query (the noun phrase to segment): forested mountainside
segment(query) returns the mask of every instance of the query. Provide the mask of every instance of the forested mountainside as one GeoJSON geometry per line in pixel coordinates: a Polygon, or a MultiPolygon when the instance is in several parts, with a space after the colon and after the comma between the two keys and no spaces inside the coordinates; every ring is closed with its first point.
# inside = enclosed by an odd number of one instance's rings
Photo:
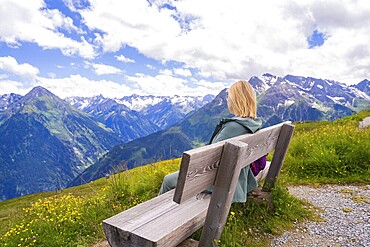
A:
{"type": "Polygon", "coordinates": [[[120,143],[119,138],[109,129],[94,120],[88,115],[76,109],[47,90],[41,87],[36,87],[21,99],[8,107],[0,116],[0,200],[3,200],[32,193],[64,188],[69,182],[86,168],[97,161],[99,156],[108,151],[115,145],[120,143]]]}

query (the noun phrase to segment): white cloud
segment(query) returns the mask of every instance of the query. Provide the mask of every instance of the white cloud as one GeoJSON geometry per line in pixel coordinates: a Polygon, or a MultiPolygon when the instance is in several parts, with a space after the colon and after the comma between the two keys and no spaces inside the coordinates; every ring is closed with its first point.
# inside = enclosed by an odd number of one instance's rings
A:
{"type": "Polygon", "coordinates": [[[192,76],[192,74],[190,70],[188,69],[177,68],[173,70],[175,74],[186,77],[188,77],[192,76]]]}
{"type": "Polygon", "coordinates": [[[126,45],[137,48],[140,53],[160,61],[177,61],[199,70],[199,74],[221,80],[245,79],[268,72],[278,75],[293,74],[326,78],[347,82],[370,77],[369,73],[369,51],[364,44],[370,44],[370,5],[364,0],[353,1],[347,0],[311,1],[305,0],[297,2],[289,0],[279,1],[264,0],[250,2],[238,0],[232,2],[208,0],[199,1],[194,0],[166,1],[176,7],[177,11],[158,7],[164,1],[155,1],[151,7],[146,1],[134,1],[127,5],[122,1],[95,1],[91,8],[81,13],[86,23],[91,29],[99,29],[103,33],[99,40],[105,51],[117,51],[126,45]],[[309,49],[307,39],[315,29],[325,34],[327,39],[323,46],[309,49]],[[354,59],[353,54],[365,54],[360,60],[354,59]]]}
{"type": "Polygon", "coordinates": [[[146,64],[145,66],[150,69],[153,70],[156,68],[154,66],[150,64],[146,64]]]}
{"type": "Polygon", "coordinates": [[[37,86],[41,86],[47,89],[57,96],[61,98],[65,98],[71,96],[75,96],[90,97],[102,94],[104,97],[117,98],[133,94],[133,92],[130,88],[125,85],[117,83],[112,81],[106,80],[92,80],[87,78],[80,75],[70,75],[72,76],[61,78],[49,78],[39,77],[37,81],[27,86],[24,83],[5,79],[3,81],[0,77],[0,95],[2,94],[15,93],[23,95],[27,94],[33,87],[37,86]]]}
{"type": "Polygon", "coordinates": [[[64,16],[59,10],[53,9],[51,10],[47,9],[42,12],[42,13],[47,19],[51,20],[52,25],[49,27],[53,29],[56,28],[61,28],[71,32],[71,31],[75,31],[81,33],[83,33],[83,31],[78,28],[73,24],[73,20],[69,17],[64,16]]]}
{"type": "Polygon", "coordinates": [[[115,56],[115,58],[119,61],[126,63],[135,63],[135,61],[133,59],[127,58],[123,55],[118,55],[120,56],[115,56]]]}
{"type": "Polygon", "coordinates": [[[35,67],[27,63],[19,64],[15,58],[8,56],[6,57],[0,57],[0,70],[6,71],[18,76],[22,77],[24,79],[28,79],[35,80],[39,72],[38,68],[35,67]]]}
{"type": "Polygon", "coordinates": [[[156,92],[156,95],[168,95],[181,94],[186,86],[185,81],[181,79],[170,76],[172,75],[160,74],[154,77],[147,75],[141,74],[137,74],[134,76],[127,76],[128,81],[133,83],[138,86],[137,91],[141,94],[153,94],[153,92],[156,92]]]}
{"type": "Polygon", "coordinates": [[[139,48],[142,53],[146,55],[150,55],[160,60],[166,48],[167,39],[173,39],[174,36],[180,34],[181,30],[175,20],[170,16],[175,12],[170,10],[158,10],[155,6],[150,7],[148,2],[143,0],[126,2],[126,1],[103,0],[91,2],[91,7],[80,12],[86,24],[91,30],[96,29],[103,31],[103,36],[98,36],[96,41],[103,46],[104,51],[116,52],[124,45],[131,45],[139,48]]]}
{"type": "Polygon", "coordinates": [[[165,70],[160,70],[159,73],[160,74],[164,75],[171,76],[173,75],[172,70],[168,69],[163,69],[165,70]]]}
{"type": "Polygon", "coordinates": [[[0,78],[0,94],[7,94],[14,93],[22,95],[24,95],[29,92],[32,88],[33,87],[25,88],[23,83],[17,81],[7,80],[2,80],[2,78],[0,78]]]}
{"type": "Polygon", "coordinates": [[[90,97],[95,96],[101,94],[105,97],[112,97],[110,98],[119,97],[117,98],[132,94],[131,93],[131,89],[125,85],[119,84],[115,82],[107,80],[91,80],[85,77],[78,75],[73,75],[63,78],[40,78],[38,84],[46,88],[52,92],[62,98],[70,96],[77,96],[90,97]]]}
{"type": "Polygon", "coordinates": [[[0,41],[4,41],[10,46],[17,47],[21,46],[21,42],[31,42],[36,44],[45,49],[60,49],[64,55],[78,55],[87,58],[92,58],[96,56],[93,46],[87,42],[83,36],[81,36],[79,41],[66,37],[60,30],[62,29],[68,32],[75,31],[82,34],[82,31],[75,27],[71,18],[65,16],[57,10],[51,10],[45,9],[45,3],[41,0],[16,1],[12,0],[0,0],[0,16],[4,21],[0,22],[0,41]]]}
{"type": "Polygon", "coordinates": [[[201,95],[212,94],[216,95],[223,89],[227,87],[224,83],[220,82],[213,82],[202,80],[199,81],[194,79],[190,82],[195,86],[189,86],[189,81],[167,74],[162,73],[155,76],[151,76],[142,74],[137,74],[134,76],[127,76],[127,80],[133,83],[139,87],[135,89],[134,93],[140,94],[165,95],[163,96],[172,95],[201,95]]]}
{"type": "Polygon", "coordinates": [[[85,64],[93,68],[95,73],[98,75],[115,74],[122,74],[123,72],[122,70],[116,67],[108,65],[103,64],[99,64],[88,62],[86,60],[85,64]]]}

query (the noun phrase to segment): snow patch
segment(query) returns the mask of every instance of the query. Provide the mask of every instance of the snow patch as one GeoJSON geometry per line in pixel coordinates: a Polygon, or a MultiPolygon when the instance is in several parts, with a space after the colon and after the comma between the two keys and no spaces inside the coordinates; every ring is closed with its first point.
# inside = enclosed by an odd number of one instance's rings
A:
{"type": "Polygon", "coordinates": [[[345,98],[343,97],[332,97],[328,95],[326,96],[333,101],[335,103],[340,104],[344,102],[345,102],[345,98]]]}
{"type": "Polygon", "coordinates": [[[289,106],[295,103],[295,101],[293,100],[286,100],[284,104],[285,106],[289,106]]]}
{"type": "Polygon", "coordinates": [[[331,109],[330,107],[326,107],[317,103],[318,102],[312,102],[311,105],[311,107],[319,110],[325,112],[329,111],[331,109]]]}

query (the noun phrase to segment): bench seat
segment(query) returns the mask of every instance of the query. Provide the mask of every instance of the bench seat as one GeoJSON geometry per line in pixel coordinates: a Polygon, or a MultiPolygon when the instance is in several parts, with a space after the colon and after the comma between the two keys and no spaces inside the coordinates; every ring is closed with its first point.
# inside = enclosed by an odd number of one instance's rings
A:
{"type": "Polygon", "coordinates": [[[168,192],[120,213],[103,221],[103,227],[110,246],[164,246],[168,247],[172,246],[176,246],[192,234],[203,226],[205,219],[211,196],[206,194],[201,194],[201,196],[191,198],[180,204],[173,202],[174,189],[168,192]]]}

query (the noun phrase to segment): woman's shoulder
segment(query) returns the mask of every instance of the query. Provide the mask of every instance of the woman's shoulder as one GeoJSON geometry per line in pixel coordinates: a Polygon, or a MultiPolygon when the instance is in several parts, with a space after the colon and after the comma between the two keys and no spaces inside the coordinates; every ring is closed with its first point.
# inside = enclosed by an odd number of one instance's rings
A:
{"type": "Polygon", "coordinates": [[[238,119],[228,119],[228,121],[225,121],[224,124],[224,131],[228,131],[233,132],[242,133],[246,131],[246,129],[244,125],[239,123],[240,122],[236,120],[238,119]]]}
{"type": "Polygon", "coordinates": [[[224,125],[228,127],[238,128],[240,127],[244,127],[239,123],[238,123],[237,119],[225,119],[224,125]]]}

